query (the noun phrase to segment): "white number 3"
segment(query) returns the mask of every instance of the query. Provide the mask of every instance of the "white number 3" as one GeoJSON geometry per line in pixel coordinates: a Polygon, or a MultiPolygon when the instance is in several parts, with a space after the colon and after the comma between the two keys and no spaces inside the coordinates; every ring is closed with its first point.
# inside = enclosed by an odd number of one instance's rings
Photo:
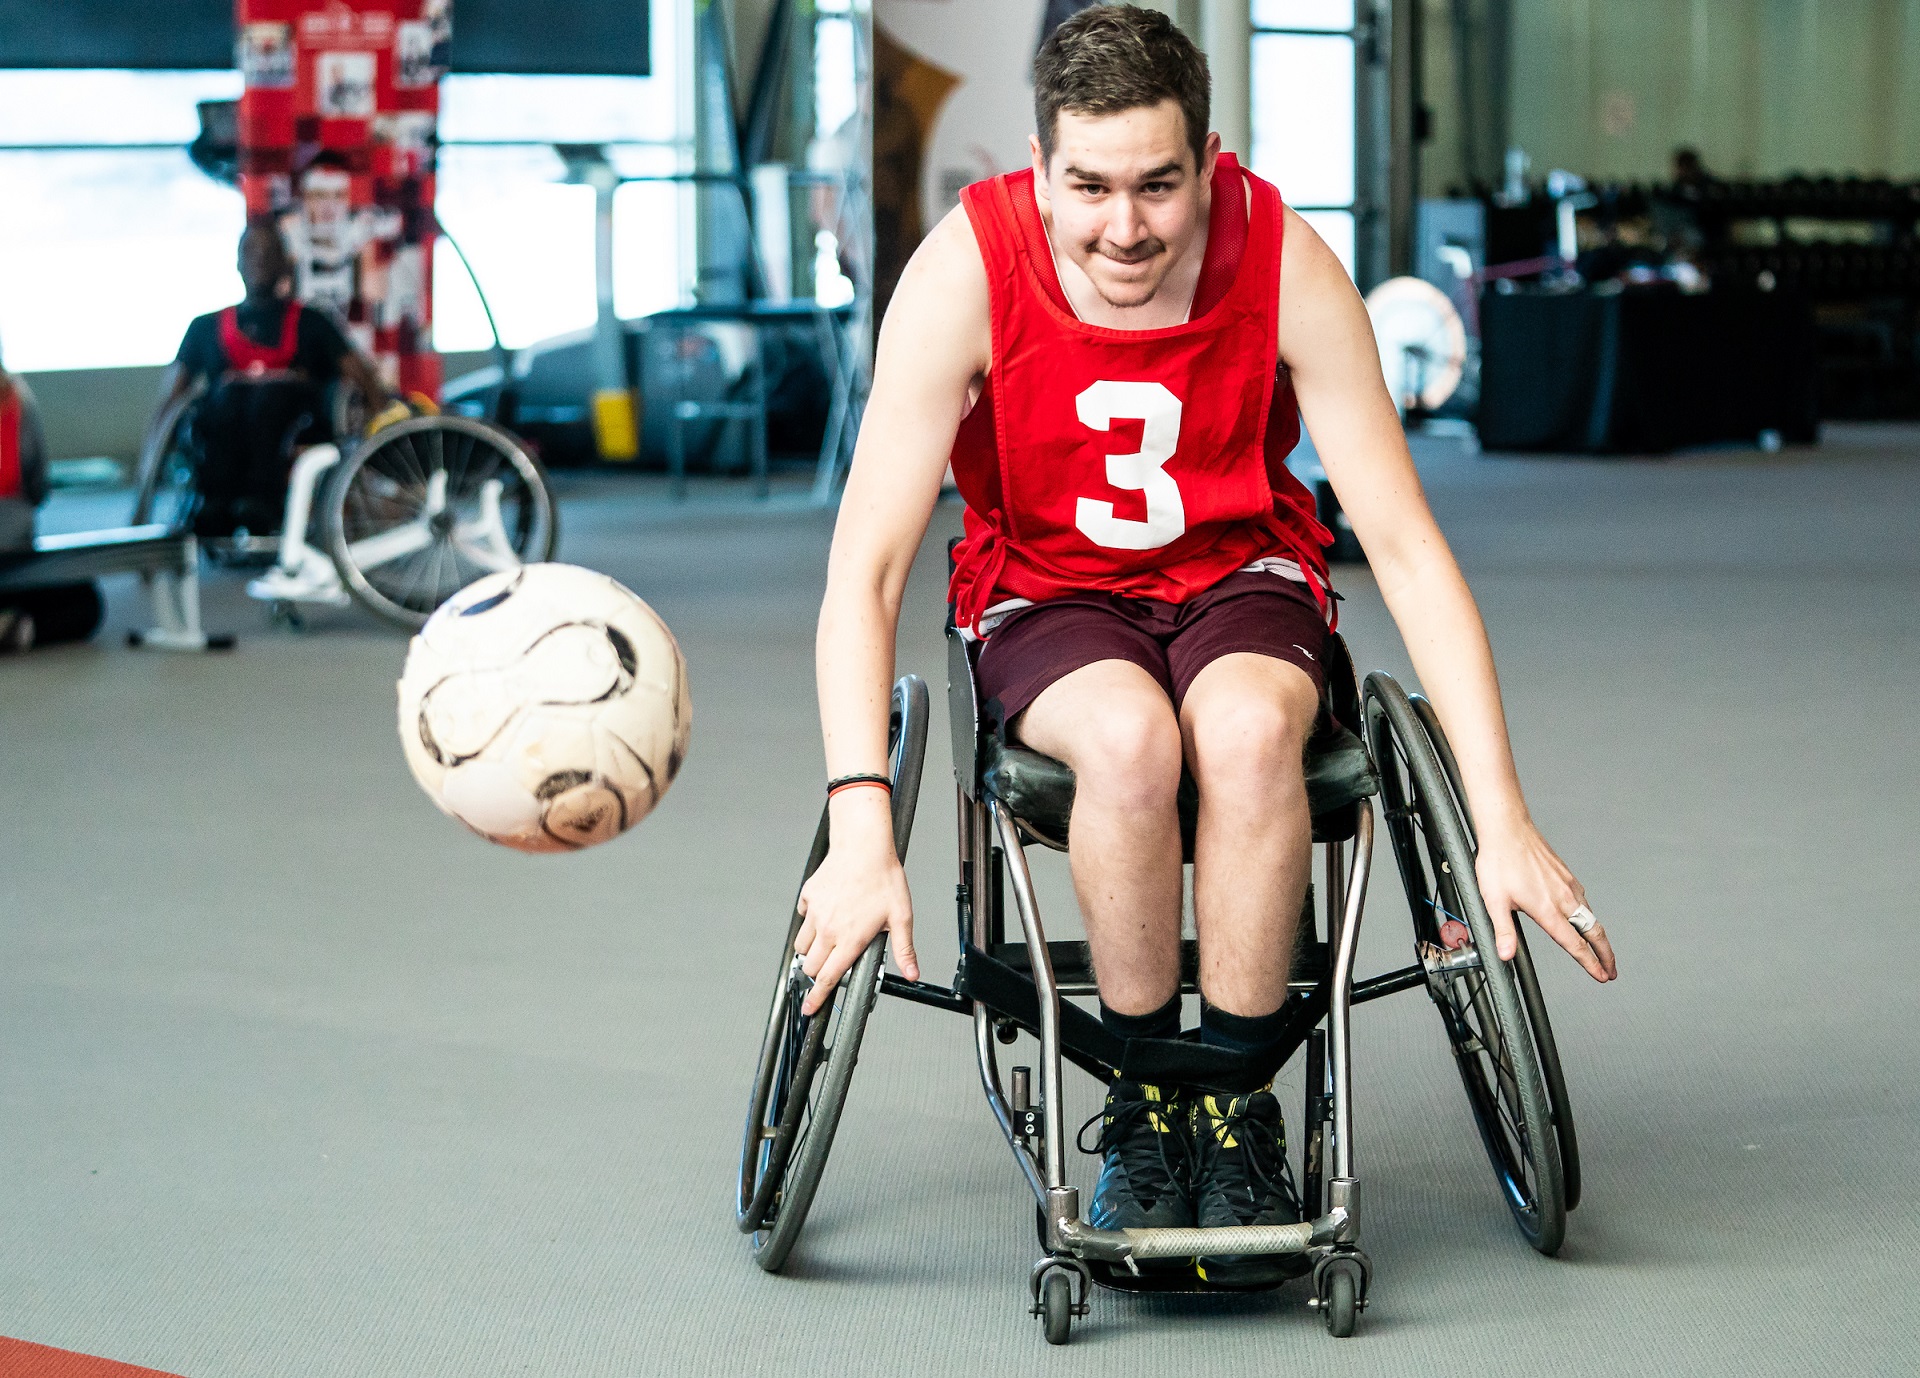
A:
{"type": "Polygon", "coordinates": [[[1107,431],[1115,419],[1139,419],[1143,424],[1141,447],[1137,453],[1108,455],[1106,481],[1115,488],[1141,491],[1145,501],[1145,520],[1117,517],[1112,502],[1083,497],[1076,502],[1075,526],[1097,545],[1111,549],[1148,550],[1168,545],[1187,530],[1183,501],[1177,482],[1163,468],[1175,453],[1182,417],[1182,401],[1161,383],[1100,380],[1076,397],[1078,419],[1092,430],[1107,431]]]}

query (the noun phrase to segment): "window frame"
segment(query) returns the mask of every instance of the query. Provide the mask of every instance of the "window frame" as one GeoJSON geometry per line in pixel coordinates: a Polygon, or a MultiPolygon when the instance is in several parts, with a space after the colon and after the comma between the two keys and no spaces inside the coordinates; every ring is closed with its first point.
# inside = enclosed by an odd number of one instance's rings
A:
{"type": "MultiPolygon", "coordinates": [[[[1247,0],[1251,35],[1250,45],[1264,35],[1315,37],[1345,37],[1352,43],[1353,143],[1353,199],[1345,204],[1289,204],[1297,213],[1341,213],[1349,216],[1353,231],[1353,261],[1349,268],[1362,291],[1387,276],[1387,246],[1383,241],[1388,197],[1384,166],[1386,44],[1389,40],[1388,15],[1375,0],[1353,0],[1351,26],[1344,28],[1265,24],[1258,21],[1256,0],[1247,0]]],[[[1260,90],[1249,84],[1250,117],[1260,100],[1260,90]]],[[[1257,130],[1258,120],[1250,118],[1250,124],[1257,130]]],[[[1250,146],[1249,161],[1255,160],[1250,146]]]]}

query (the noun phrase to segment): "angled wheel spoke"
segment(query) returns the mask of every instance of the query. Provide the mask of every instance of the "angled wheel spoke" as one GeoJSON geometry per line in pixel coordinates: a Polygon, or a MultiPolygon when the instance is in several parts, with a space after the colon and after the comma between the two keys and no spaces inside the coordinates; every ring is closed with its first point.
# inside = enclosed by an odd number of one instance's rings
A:
{"type": "Polygon", "coordinates": [[[432,532],[424,521],[411,523],[353,541],[348,547],[353,562],[364,572],[378,568],[428,547],[433,543],[432,532]]]}

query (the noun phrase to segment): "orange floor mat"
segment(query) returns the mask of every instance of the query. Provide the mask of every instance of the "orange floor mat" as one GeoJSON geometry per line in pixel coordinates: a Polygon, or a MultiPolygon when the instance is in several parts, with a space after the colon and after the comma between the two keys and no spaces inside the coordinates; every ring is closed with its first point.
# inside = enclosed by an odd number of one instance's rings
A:
{"type": "Polygon", "coordinates": [[[0,1378],[179,1378],[158,1370],[118,1362],[0,1336],[0,1378]]]}

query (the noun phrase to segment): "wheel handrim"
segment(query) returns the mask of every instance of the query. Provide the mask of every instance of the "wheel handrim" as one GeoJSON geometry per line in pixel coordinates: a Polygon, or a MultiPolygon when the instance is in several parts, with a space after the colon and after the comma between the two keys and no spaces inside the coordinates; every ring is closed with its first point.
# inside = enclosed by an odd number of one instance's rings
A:
{"type": "Polygon", "coordinates": [[[169,415],[161,419],[157,449],[142,457],[142,475],[133,515],[134,524],[160,523],[177,532],[191,527],[196,508],[195,461],[190,439],[193,408],[201,398],[201,390],[178,399],[169,415]]]}
{"type": "Polygon", "coordinates": [[[449,596],[477,578],[550,556],[554,529],[551,499],[537,464],[510,436],[468,418],[434,417],[399,423],[376,434],[350,459],[337,491],[333,552],[351,589],[375,610],[398,621],[418,625],[449,596]]]}
{"type": "Polygon", "coordinates": [[[836,989],[829,1003],[810,1017],[800,1014],[802,984],[790,983],[782,1051],[776,1072],[774,1091],[760,1125],[761,1139],[755,1174],[755,1201],[766,1184],[772,1186],[753,1232],[756,1242],[763,1242],[778,1223],[784,1194],[786,1168],[801,1154],[814,1124],[821,1080],[819,1072],[830,1059],[837,1042],[851,973],[836,989]],[[795,1118],[791,1135],[783,1140],[779,1133],[780,1122],[790,1115],[795,1118]]]}
{"type": "MultiPolygon", "coordinates": [[[[1544,1231],[1540,1166],[1543,1147],[1528,1130],[1523,1079],[1508,1041],[1502,1034],[1485,971],[1467,969],[1430,984],[1482,1142],[1508,1204],[1528,1239],[1538,1242],[1544,1231]]],[[[1448,845],[1431,811],[1437,801],[1425,798],[1408,751],[1378,697],[1369,697],[1367,708],[1369,736],[1380,778],[1388,832],[1413,906],[1416,944],[1440,944],[1440,925],[1451,918],[1475,928],[1459,894],[1460,879],[1448,857],[1448,845]]],[[[1471,857],[1462,857],[1471,881],[1471,857]]]]}
{"type": "MultiPolygon", "coordinates": [[[[822,1103],[838,1078],[843,1097],[846,1071],[834,1061],[845,1032],[857,1042],[872,995],[856,983],[876,984],[885,938],[879,938],[844,977],[825,1006],[810,1018],[799,1013],[806,987],[791,948],[802,922],[796,906],[792,913],[750,1103],[743,1142],[736,1221],[752,1237],[756,1256],[763,1261],[785,1251],[768,1247],[781,1222],[790,1172],[797,1172],[818,1124],[830,1143],[838,1118],[838,1097],[831,1106],[822,1103]]],[[[889,774],[895,784],[893,804],[896,850],[904,859],[924,758],[926,691],[916,678],[911,677],[896,686],[889,726],[889,774]]],[[[827,854],[829,820],[824,808],[802,878],[802,887],[827,854]]],[[[799,1201],[800,1220],[811,1201],[812,1185],[805,1185],[799,1201]]]]}

